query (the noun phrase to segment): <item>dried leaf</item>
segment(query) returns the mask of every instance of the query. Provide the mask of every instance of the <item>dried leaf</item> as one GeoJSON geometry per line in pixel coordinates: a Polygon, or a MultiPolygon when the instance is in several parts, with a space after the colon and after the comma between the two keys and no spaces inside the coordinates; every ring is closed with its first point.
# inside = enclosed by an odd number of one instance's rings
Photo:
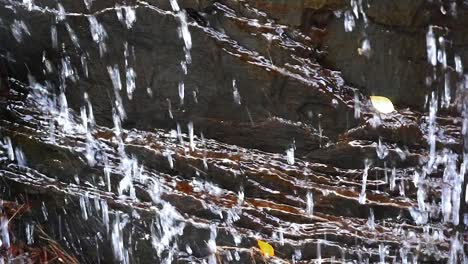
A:
{"type": "Polygon", "coordinates": [[[260,240],[258,240],[258,245],[260,249],[261,252],[266,256],[270,256],[270,257],[274,256],[274,248],[268,243],[264,241],[260,240]]]}
{"type": "Polygon", "coordinates": [[[385,114],[391,113],[391,112],[395,111],[393,104],[388,98],[381,96],[370,96],[371,102],[374,108],[379,112],[385,114]]]}

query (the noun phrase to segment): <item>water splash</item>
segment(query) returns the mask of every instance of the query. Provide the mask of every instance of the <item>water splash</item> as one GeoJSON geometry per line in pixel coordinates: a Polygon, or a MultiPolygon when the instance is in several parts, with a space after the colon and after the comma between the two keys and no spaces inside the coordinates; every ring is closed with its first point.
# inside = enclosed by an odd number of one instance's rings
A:
{"type": "Polygon", "coordinates": [[[31,34],[27,26],[24,21],[16,20],[15,19],[12,25],[11,24],[11,29],[13,36],[16,40],[18,42],[22,42],[24,38],[24,36],[27,36],[31,34]]]}
{"type": "Polygon", "coordinates": [[[383,160],[388,155],[389,151],[387,147],[381,142],[381,138],[380,137],[378,143],[376,147],[376,152],[379,159],[383,160]]]}
{"type": "MultiPolygon", "coordinates": [[[[136,73],[133,68],[129,64],[130,57],[131,55],[130,54],[134,55],[133,46],[130,49],[128,43],[125,43],[124,46],[125,67],[126,71],[126,87],[127,95],[130,100],[132,100],[133,96],[133,92],[135,91],[136,87],[136,73]],[[130,52],[131,49],[133,52],[130,52]]],[[[135,60],[134,57],[133,60],[135,60]]]]}
{"type": "Polygon", "coordinates": [[[313,214],[314,206],[313,194],[312,192],[308,192],[306,198],[306,213],[310,216],[314,215],[313,214]]]}
{"type": "Polygon", "coordinates": [[[93,41],[98,44],[99,48],[100,55],[102,58],[107,51],[107,47],[105,43],[105,41],[108,37],[107,33],[103,26],[100,24],[95,16],[88,16],[89,26],[90,24],[90,30],[92,37],[93,41]]]}
{"type": "Polygon", "coordinates": [[[288,164],[293,165],[294,165],[295,160],[294,151],[294,147],[291,147],[286,150],[286,159],[288,163],[288,164]]]}

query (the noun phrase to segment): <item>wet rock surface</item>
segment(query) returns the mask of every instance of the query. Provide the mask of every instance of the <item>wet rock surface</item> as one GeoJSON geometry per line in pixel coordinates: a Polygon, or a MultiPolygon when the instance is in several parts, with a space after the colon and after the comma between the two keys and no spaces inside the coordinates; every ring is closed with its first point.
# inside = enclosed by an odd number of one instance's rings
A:
{"type": "MultiPolygon", "coordinates": [[[[1,129],[4,138],[10,138],[15,149],[20,149],[27,160],[27,168],[4,156],[2,178],[9,191],[4,197],[31,206],[31,215],[24,222],[39,225],[58,241],[63,241],[72,254],[81,262],[108,262],[119,261],[118,251],[127,252],[129,262],[153,263],[165,258],[170,245],[178,245],[173,252],[175,259],[197,262],[213,256],[209,244],[210,239],[214,239],[217,250],[215,255],[218,260],[232,262],[233,254],[239,254],[240,263],[252,262],[256,257],[260,262],[265,261],[255,249],[257,238],[270,241],[277,251],[277,258],[291,260],[300,250],[302,261],[310,260],[334,258],[339,261],[362,258],[377,262],[379,244],[385,243],[389,259],[397,258],[401,237],[407,237],[408,259],[418,258],[424,262],[448,258],[449,243],[445,241],[429,239],[414,222],[408,211],[415,206],[415,191],[412,186],[414,167],[397,166],[397,181],[403,188],[398,196],[398,190],[391,191],[383,177],[386,173],[381,161],[368,168],[347,168],[296,159],[295,164],[289,164],[283,155],[251,150],[206,139],[194,138],[192,151],[189,137],[159,130],[148,132],[122,130],[123,145],[119,146],[118,139],[112,130],[97,126],[92,134],[99,161],[90,168],[86,151],[87,135],[78,130],[65,134],[41,130],[41,122],[49,122],[49,117],[30,107],[36,104],[31,101],[25,103],[10,99],[9,106],[14,115],[3,119],[1,129]],[[358,202],[363,169],[369,172],[368,192],[365,205],[358,202]],[[173,234],[166,243],[149,239],[148,234],[165,231],[173,234]],[[124,168],[117,153],[120,147],[124,147],[130,167],[124,168]],[[315,205],[312,214],[307,212],[307,193],[312,193],[315,205]],[[163,229],[167,223],[180,227],[180,231],[163,229]],[[132,177],[133,185],[125,186],[125,177],[132,177]],[[374,216],[375,222],[368,224],[369,209],[374,216]],[[119,244],[118,235],[129,238],[119,244]],[[160,255],[154,250],[166,246],[160,255]],[[190,256],[185,250],[190,246],[190,256]],[[213,232],[217,234],[215,238],[210,237],[213,232]]],[[[348,157],[360,157],[348,163],[336,155],[328,161],[339,159],[343,160],[342,166],[359,167],[363,157],[375,155],[376,147],[362,142],[349,143],[348,151],[338,146],[323,150],[325,160],[330,150],[348,157]]],[[[432,226],[430,233],[446,232],[447,226],[432,226]]]]}
{"type": "MultiPolygon", "coordinates": [[[[43,77],[57,85],[63,81],[58,79],[56,73],[63,69],[60,53],[68,57],[71,71],[84,78],[74,81],[70,78],[64,80],[69,104],[77,110],[83,103],[83,92],[87,92],[92,103],[97,121],[101,124],[112,125],[112,109],[114,89],[109,74],[109,67],[117,66],[121,85],[125,86],[125,62],[138,74],[135,85],[140,88],[130,95],[122,92],[122,102],[125,106],[126,118],[124,126],[148,129],[155,127],[174,128],[177,122],[184,127],[191,119],[197,129],[209,138],[226,139],[228,143],[243,144],[248,147],[263,145],[268,151],[278,151],[285,148],[294,140],[305,152],[319,145],[317,129],[303,127],[283,122],[279,125],[285,133],[275,133],[273,129],[281,119],[297,121],[302,121],[315,127],[321,122],[321,128],[335,136],[353,124],[352,111],[347,103],[353,94],[352,89],[343,85],[343,81],[337,73],[324,68],[313,61],[314,50],[302,42],[306,38],[298,31],[290,30],[284,26],[264,22],[257,25],[258,14],[253,18],[240,16],[227,6],[220,3],[213,4],[209,13],[194,12],[206,22],[207,26],[200,25],[188,12],[190,27],[191,51],[183,52],[184,45],[177,32],[178,24],[177,18],[171,13],[153,8],[151,3],[140,2],[135,10],[137,19],[130,30],[120,22],[113,7],[96,16],[107,32],[104,41],[107,51],[101,58],[98,44],[94,43],[90,34],[89,16],[75,15],[56,25],[58,40],[63,45],[55,50],[49,41],[51,22],[41,24],[40,20],[54,21],[56,14],[52,11],[40,12],[25,22],[30,25],[41,25],[37,33],[26,36],[29,40],[19,44],[10,37],[12,43],[5,43],[6,48],[16,58],[26,57],[29,64],[42,68],[43,55],[52,65],[52,73],[45,76],[34,76],[40,81],[43,77]],[[251,143],[250,135],[241,136],[247,131],[258,131],[271,140],[261,144],[251,143]],[[76,45],[67,31],[68,27],[74,30],[76,45]],[[183,82],[184,98],[180,100],[179,87],[183,82]],[[86,72],[78,66],[85,60],[86,72]],[[225,135],[234,134],[237,140],[225,135]],[[125,59],[125,45],[129,51],[125,59]],[[185,55],[190,56],[189,62],[185,61],[185,55]],[[239,99],[234,98],[234,88],[239,99]],[[184,66],[188,72],[184,75],[184,66]]],[[[23,78],[29,69],[23,66],[23,78]]],[[[65,10],[73,9],[64,5],[65,10]]]]}
{"type": "MultiPolygon", "coordinates": [[[[7,218],[16,220],[9,230],[0,225],[3,242],[7,233],[17,251],[2,243],[0,254],[7,261],[35,256],[38,247],[67,262],[96,263],[339,263],[347,262],[370,263],[456,263],[466,261],[466,213],[465,192],[466,120],[461,73],[451,58],[458,54],[463,65],[464,3],[456,4],[457,15],[440,16],[441,4],[420,1],[342,1],[138,1],[117,3],[113,1],[0,1],[1,66],[0,78],[9,85],[1,100],[0,125],[0,172],[2,185],[0,224],[7,218]],[[428,24],[435,35],[452,40],[434,67],[427,56],[428,24]],[[376,113],[367,96],[375,94],[389,96],[396,104],[398,110],[388,115],[376,113]],[[275,257],[264,257],[256,241],[265,240],[275,248],[275,257]],[[8,201],[30,209],[17,216],[9,211],[8,201]],[[344,24],[351,14],[355,25],[350,32],[344,24]],[[449,88],[450,105],[443,107],[449,88]],[[369,40],[371,49],[362,44],[369,40]]],[[[443,4],[448,13],[453,7],[443,4]]]]}
{"type": "Polygon", "coordinates": [[[295,12],[294,19],[271,8],[269,14],[286,24],[298,27],[309,34],[318,47],[324,51],[322,62],[331,69],[339,70],[346,81],[369,95],[377,94],[386,96],[399,105],[423,109],[425,95],[436,89],[442,97],[444,77],[448,81],[452,95],[458,90],[454,56],[458,56],[466,64],[466,34],[467,22],[464,18],[468,9],[466,3],[459,1],[400,1],[371,0],[367,1],[344,1],[340,4],[335,1],[317,1],[321,4],[309,6],[305,3],[298,7],[294,4],[301,1],[290,1],[286,4],[275,1],[269,5],[288,10],[288,6],[295,12]],[[447,52],[447,58],[443,59],[448,67],[434,67],[428,63],[426,36],[429,26],[433,27],[439,51],[447,52]],[[360,51],[367,44],[371,49],[368,53],[360,51]],[[440,77],[426,79],[432,75],[440,77]]]}

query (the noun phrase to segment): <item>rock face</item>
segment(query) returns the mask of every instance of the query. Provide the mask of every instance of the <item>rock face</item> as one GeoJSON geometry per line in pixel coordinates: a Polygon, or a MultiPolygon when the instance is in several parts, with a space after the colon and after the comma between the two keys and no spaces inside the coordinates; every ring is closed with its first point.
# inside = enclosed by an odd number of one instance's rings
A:
{"type": "MultiPolygon", "coordinates": [[[[344,86],[343,80],[337,73],[324,68],[315,62],[315,50],[311,48],[306,37],[299,32],[277,24],[272,24],[260,13],[234,3],[214,3],[201,10],[189,9],[183,13],[188,19],[181,23],[166,4],[139,2],[133,3],[136,19],[131,25],[126,24],[128,14],[122,9],[114,7],[114,2],[99,1],[93,4],[91,11],[87,11],[83,3],[62,3],[65,11],[71,14],[57,19],[55,4],[35,2],[38,6],[50,6],[50,10],[28,11],[16,3],[15,12],[5,9],[4,24],[12,24],[20,17],[24,17],[23,22],[35,33],[23,34],[24,40],[20,42],[13,38],[8,30],[2,32],[4,39],[8,39],[4,46],[18,62],[19,66],[14,68],[19,78],[24,80],[28,70],[40,82],[47,79],[66,93],[69,105],[76,109],[84,105],[83,93],[87,92],[93,106],[98,123],[112,127],[112,108],[117,109],[116,102],[122,101],[126,117],[123,126],[147,129],[158,127],[175,129],[177,123],[185,130],[188,123],[193,122],[195,127],[207,137],[221,139],[227,142],[277,152],[284,151],[294,141],[300,153],[306,153],[327,142],[327,137],[333,137],[350,127],[354,122],[352,110],[347,103],[353,95],[352,90],[344,86]],[[187,25],[190,33],[186,36],[190,46],[186,46],[178,31],[187,25]],[[51,73],[43,74],[43,57],[51,63],[51,73]],[[59,47],[55,47],[50,37],[55,27],[59,47]],[[116,67],[116,78],[121,78],[113,85],[109,72],[116,67]],[[56,75],[63,71],[70,71],[69,76],[60,81],[56,75]],[[128,78],[129,70],[136,73],[135,84],[128,78]],[[90,35],[90,27],[96,27],[95,36],[90,35]],[[250,133],[259,133],[260,137],[251,137],[250,133]],[[319,127],[325,132],[320,139],[319,127]],[[304,125],[292,124],[300,120],[304,125]],[[119,14],[125,18],[119,21],[119,14]],[[130,94],[133,86],[137,88],[130,94]],[[236,135],[234,141],[230,135],[236,135]]],[[[178,4],[183,7],[194,5],[183,1],[178,4]]]]}
{"type": "MultiPolygon", "coordinates": [[[[243,1],[228,0],[108,1],[0,0],[0,83],[0,138],[0,175],[8,187],[1,199],[31,208],[10,232],[0,225],[1,240],[11,232],[14,247],[1,248],[0,257],[29,256],[45,248],[59,257],[63,249],[82,263],[247,263],[335,261],[386,262],[422,261],[427,263],[465,258],[466,244],[464,218],[468,219],[465,197],[463,159],[463,118],[457,111],[462,110],[463,64],[468,58],[464,48],[467,5],[457,2],[440,4],[426,1],[351,0],[243,1]],[[387,116],[374,112],[367,99],[372,94],[390,97],[399,110],[387,116]],[[270,242],[277,252],[273,260],[263,256],[256,246],[258,238],[270,242]],[[437,99],[428,113],[421,112],[432,90],[437,99]],[[31,231],[31,227],[41,227],[40,233],[31,231]],[[437,103],[445,108],[437,114],[437,103]]],[[[0,222],[15,215],[1,210],[0,222]]]]}
{"type": "Polygon", "coordinates": [[[299,9],[295,4],[299,1],[289,1],[290,6],[274,1],[271,5],[296,12],[293,17],[275,12],[276,8],[270,7],[270,14],[284,23],[299,27],[312,36],[319,47],[326,52],[323,61],[328,67],[341,71],[346,82],[369,94],[388,96],[398,105],[421,109],[427,94],[436,89],[442,98],[445,88],[445,77],[448,81],[448,85],[453,99],[462,73],[456,73],[455,57],[458,56],[463,65],[468,61],[465,49],[467,21],[465,18],[468,8],[466,4],[459,1],[446,1],[442,3],[422,0],[410,1],[391,1],[379,0],[357,1],[312,1],[311,6],[304,3],[299,9]],[[432,26],[438,51],[441,57],[438,66],[434,67],[429,63],[426,36],[432,26]],[[359,54],[366,42],[370,47],[368,54],[359,54]],[[347,20],[352,29],[347,32],[345,25],[347,20]],[[317,30],[323,31],[320,35],[314,34],[317,30]],[[434,74],[439,78],[433,78],[434,74]]]}
{"type": "MultiPolygon", "coordinates": [[[[89,130],[80,125],[80,117],[71,112],[68,127],[59,121],[60,115],[52,109],[43,109],[43,96],[32,90],[26,99],[12,90],[8,109],[1,112],[0,130],[4,143],[0,150],[2,180],[9,189],[1,200],[16,202],[18,208],[28,207],[18,220],[10,213],[15,224],[11,231],[14,249],[0,256],[9,259],[13,257],[31,258],[36,248],[49,251],[49,256],[59,256],[82,263],[163,263],[169,260],[178,263],[254,263],[285,262],[299,258],[305,263],[337,257],[344,262],[361,259],[373,262],[385,259],[417,259],[427,262],[445,260],[453,253],[456,258],[463,258],[463,248],[450,249],[450,238],[432,239],[417,226],[419,219],[413,216],[417,201],[412,175],[424,153],[416,141],[403,152],[391,139],[404,131],[398,116],[388,119],[379,133],[390,140],[376,147],[376,135],[365,126],[356,128],[333,146],[312,153],[307,157],[317,162],[295,158],[294,162],[280,154],[269,153],[227,144],[213,140],[173,133],[158,129],[149,132],[133,129],[119,132],[98,125],[89,130]],[[257,239],[269,241],[277,252],[274,258],[266,258],[256,249],[257,239]],[[362,194],[361,183],[363,174],[369,175],[364,204],[360,202],[362,194]],[[382,176],[387,173],[400,187],[399,195],[395,187],[388,187],[382,176]],[[372,167],[365,166],[363,159],[373,160],[372,167]],[[384,255],[379,252],[383,244],[388,252],[384,255]],[[408,242],[402,247],[400,241],[403,236],[408,242]],[[386,166],[392,167],[394,172],[385,172],[386,166]],[[28,241],[28,246],[21,246],[22,241],[28,241]],[[387,154],[379,158],[379,151],[387,154]]],[[[432,228],[432,232],[441,234],[448,229],[445,224],[432,228]]],[[[438,182],[438,172],[427,176],[428,182],[438,182]]],[[[410,121],[412,116],[406,113],[408,127],[419,125],[410,121]]],[[[433,214],[431,220],[439,221],[440,214],[433,214]]],[[[434,186],[430,191],[441,192],[440,186],[434,186]]]]}
{"type": "Polygon", "coordinates": [[[114,89],[118,89],[126,113],[125,126],[149,129],[154,127],[175,128],[177,123],[184,128],[191,120],[206,137],[216,138],[225,137],[228,142],[277,152],[282,151],[295,140],[299,153],[307,153],[319,146],[319,123],[325,137],[333,137],[354,125],[352,110],[347,103],[353,98],[353,91],[343,84],[351,84],[365,94],[387,96],[400,107],[405,106],[422,109],[427,96],[434,89],[442,99],[448,89],[452,103],[457,96],[462,73],[455,72],[455,55],[462,65],[466,60],[464,50],[465,20],[461,18],[466,10],[465,4],[444,6],[447,15],[442,15],[439,6],[421,1],[369,1],[358,5],[358,1],[256,1],[252,5],[260,9],[253,9],[248,3],[180,1],[179,6],[188,8],[185,14],[189,27],[190,50],[184,51],[184,39],[177,33],[181,26],[178,17],[167,11],[172,9],[168,3],[134,2],[127,16],[125,9],[116,7],[114,2],[98,1],[88,10],[84,2],[62,3],[64,12],[71,14],[60,17],[55,3],[39,2],[35,5],[50,8],[46,10],[30,10],[18,3],[15,8],[4,11],[3,25],[12,29],[2,31],[3,49],[18,61],[18,67],[13,67],[16,75],[24,80],[29,71],[39,80],[53,80],[56,87],[62,84],[72,108],[79,109],[83,104],[83,93],[87,92],[95,109],[96,118],[100,124],[112,125],[112,108],[116,108],[114,89]],[[427,61],[426,37],[429,25],[432,25],[438,53],[443,57],[435,68],[427,61]],[[247,128],[277,139],[282,143],[261,141],[257,144],[248,136],[242,137],[247,128]],[[119,88],[113,88],[108,66],[118,69],[120,80],[119,88]],[[297,26],[302,32],[269,21],[260,10],[268,12],[281,23],[297,26]],[[61,82],[56,74],[68,67],[74,75],[61,82]],[[43,75],[43,57],[50,61],[53,71],[49,74],[43,75]],[[306,124],[309,128],[293,126],[279,120],[289,120],[306,124]],[[337,73],[318,65],[316,61],[341,72],[345,82],[337,73]],[[281,126],[290,133],[274,133],[272,128],[281,126]],[[353,25],[351,33],[345,30],[345,17],[353,25]],[[93,21],[102,32],[96,31],[94,37],[90,34],[93,21]],[[57,33],[57,48],[52,40],[53,28],[57,33]],[[34,26],[34,33],[22,30],[21,24],[30,29],[34,26]],[[129,69],[136,74],[134,84],[132,75],[127,76],[129,69]],[[231,142],[229,134],[234,134],[239,139],[231,142]],[[105,47],[108,52],[100,52],[99,47],[105,47]],[[20,24],[17,17],[25,17],[20,24]],[[129,95],[133,86],[137,88],[129,95]]]}

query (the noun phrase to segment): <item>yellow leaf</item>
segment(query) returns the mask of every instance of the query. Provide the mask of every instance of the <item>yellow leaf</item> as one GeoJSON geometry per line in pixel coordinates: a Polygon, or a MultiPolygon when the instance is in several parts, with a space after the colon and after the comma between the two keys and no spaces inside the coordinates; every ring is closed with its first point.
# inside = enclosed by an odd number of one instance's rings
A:
{"type": "Polygon", "coordinates": [[[258,245],[262,253],[266,256],[270,256],[270,257],[274,256],[274,248],[268,243],[264,241],[260,240],[258,240],[258,245]]]}
{"type": "Polygon", "coordinates": [[[379,112],[385,114],[391,113],[391,112],[395,111],[393,104],[388,98],[381,96],[370,96],[371,102],[374,108],[379,112]]]}

